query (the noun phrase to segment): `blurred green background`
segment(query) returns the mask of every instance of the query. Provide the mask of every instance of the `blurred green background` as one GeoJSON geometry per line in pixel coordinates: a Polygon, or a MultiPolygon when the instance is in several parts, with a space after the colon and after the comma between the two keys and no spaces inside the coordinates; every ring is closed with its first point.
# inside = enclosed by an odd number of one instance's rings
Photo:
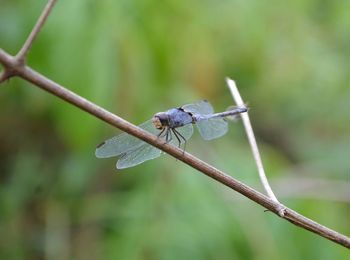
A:
{"type": "MultiPolygon", "coordinates": [[[[350,1],[318,1],[314,0],[280,1],[181,1],[127,0],[115,1],[59,0],[29,54],[28,64],[50,78],[114,113],[136,124],[148,120],[155,112],[207,98],[219,112],[234,103],[224,81],[226,75],[235,79],[243,97],[249,103],[251,118],[272,187],[282,202],[303,214],[349,236],[350,232],[350,87],[350,1]]],[[[101,160],[95,158],[94,151],[97,144],[120,131],[22,80],[15,78],[0,86],[0,259],[291,259],[349,259],[349,251],[337,245],[283,221],[252,202],[167,155],[126,170],[115,170],[116,158],[101,160]]],[[[262,190],[242,126],[240,122],[231,125],[228,135],[207,143],[196,133],[187,146],[188,151],[257,189],[262,190]]],[[[14,55],[20,48],[47,1],[0,0],[0,47],[14,55]]]]}

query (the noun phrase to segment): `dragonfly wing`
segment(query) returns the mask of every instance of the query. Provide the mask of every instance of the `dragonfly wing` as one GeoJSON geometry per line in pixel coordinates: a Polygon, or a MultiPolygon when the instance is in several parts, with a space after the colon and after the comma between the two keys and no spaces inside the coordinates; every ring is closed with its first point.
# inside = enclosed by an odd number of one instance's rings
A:
{"type": "MultiPolygon", "coordinates": [[[[148,160],[154,159],[160,156],[161,154],[161,150],[146,143],[144,143],[140,146],[136,146],[134,149],[130,150],[121,156],[116,165],[117,169],[121,169],[135,166],[144,162],[148,160]]],[[[189,124],[182,127],[177,128],[176,130],[187,140],[192,136],[193,132],[193,128],[192,124],[189,124]]],[[[177,145],[177,140],[173,135],[170,143],[174,145],[177,145]]],[[[172,134],[171,131],[170,134],[172,134]]]]}
{"type": "MultiPolygon", "coordinates": [[[[193,125],[191,124],[187,124],[187,125],[177,128],[176,129],[177,132],[181,134],[181,136],[185,138],[185,140],[186,140],[190,139],[193,133],[193,125]]],[[[176,137],[174,141],[174,135],[171,142],[171,143],[175,145],[175,144],[177,145],[176,141],[177,143],[176,137]]]]}
{"type": "Polygon", "coordinates": [[[206,115],[214,113],[214,112],[213,108],[209,102],[205,100],[201,100],[201,101],[191,104],[189,104],[182,106],[182,108],[185,112],[189,112],[193,114],[206,115]]]}
{"type": "MultiPolygon", "coordinates": [[[[95,153],[96,157],[101,158],[107,158],[120,155],[129,151],[134,150],[146,144],[145,142],[141,140],[126,133],[123,133],[119,135],[105,141],[100,145],[96,149],[95,153]]],[[[153,134],[157,135],[160,131],[153,126],[152,120],[149,120],[139,125],[139,127],[153,134]]]]}
{"type": "Polygon", "coordinates": [[[196,123],[198,129],[203,139],[207,140],[211,140],[222,136],[227,133],[228,129],[228,124],[224,119],[220,118],[214,118],[210,119],[207,119],[201,120],[196,123]]]}
{"type": "Polygon", "coordinates": [[[159,149],[152,146],[146,143],[145,143],[139,147],[135,148],[137,149],[130,150],[121,156],[116,165],[117,169],[122,169],[135,166],[144,162],[148,160],[154,159],[160,156],[161,155],[161,151],[159,149]]]}

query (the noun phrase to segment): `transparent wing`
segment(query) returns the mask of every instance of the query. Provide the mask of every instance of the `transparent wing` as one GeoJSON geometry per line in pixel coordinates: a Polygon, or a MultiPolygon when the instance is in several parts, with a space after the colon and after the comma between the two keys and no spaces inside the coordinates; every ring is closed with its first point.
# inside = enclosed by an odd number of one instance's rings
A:
{"type": "MultiPolygon", "coordinates": [[[[107,158],[120,155],[120,154],[125,153],[129,151],[134,150],[146,144],[145,142],[126,133],[123,133],[119,135],[105,141],[100,145],[96,149],[95,153],[96,157],[101,158],[107,158]]],[[[152,120],[149,120],[139,125],[139,127],[155,135],[159,134],[159,130],[153,126],[152,120]]]]}
{"type": "Polygon", "coordinates": [[[205,119],[201,120],[196,123],[198,129],[203,139],[207,140],[211,140],[222,136],[227,133],[228,129],[228,124],[224,119],[220,118],[214,118],[210,119],[205,119]]]}
{"type": "MultiPolygon", "coordinates": [[[[180,133],[182,137],[184,137],[186,141],[191,138],[191,137],[193,133],[193,128],[192,124],[187,124],[187,125],[177,128],[176,127],[176,131],[180,133]]],[[[178,146],[179,144],[177,139],[172,132],[172,139],[170,143],[173,145],[178,146]]],[[[183,145],[183,139],[182,141],[180,137],[180,139],[183,145]]]]}
{"type": "Polygon", "coordinates": [[[213,107],[211,105],[208,101],[204,100],[192,104],[188,104],[181,107],[185,110],[183,111],[189,112],[195,114],[206,115],[214,113],[213,107]]]}
{"type": "MultiPolygon", "coordinates": [[[[148,160],[155,159],[161,155],[161,150],[150,145],[144,142],[143,145],[134,147],[134,149],[130,150],[121,156],[116,165],[117,169],[121,169],[135,166],[144,162],[148,160]]],[[[192,136],[193,132],[193,127],[191,123],[182,127],[175,129],[187,140],[192,136]]],[[[171,131],[168,133],[172,134],[172,139],[170,143],[177,146],[178,145],[178,141],[171,131]]]]}
{"type": "MultiPolygon", "coordinates": [[[[211,140],[223,136],[228,130],[228,124],[224,119],[220,118],[213,118],[211,119],[202,117],[198,117],[199,120],[196,123],[198,129],[203,139],[207,140],[211,140]]],[[[203,100],[193,104],[184,105],[182,108],[187,112],[193,113],[195,115],[209,115],[214,113],[214,109],[208,101],[203,100]]]]}
{"type": "Polygon", "coordinates": [[[148,160],[154,159],[160,156],[162,151],[146,143],[145,143],[139,147],[135,148],[137,149],[130,150],[121,156],[116,165],[117,169],[122,169],[135,166],[144,162],[148,160]]]}

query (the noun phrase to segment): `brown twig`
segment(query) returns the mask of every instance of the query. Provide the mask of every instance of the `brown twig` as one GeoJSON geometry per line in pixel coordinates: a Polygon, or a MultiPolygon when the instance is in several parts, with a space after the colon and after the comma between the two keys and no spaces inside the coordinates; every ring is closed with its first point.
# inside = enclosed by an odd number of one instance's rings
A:
{"type": "Polygon", "coordinates": [[[19,62],[24,63],[26,58],[26,56],[31,47],[33,42],[43,26],[53,7],[56,2],[56,0],[49,0],[38,20],[30,34],[22,47],[16,56],[16,58],[19,62]]]}
{"type": "MultiPolygon", "coordinates": [[[[296,225],[308,230],[337,243],[345,247],[350,248],[350,238],[315,222],[303,216],[242,183],[212,166],[200,160],[187,152],[185,153],[180,149],[169,144],[165,144],[155,136],[145,131],[123,119],[98,106],[91,102],[49,79],[27,66],[22,62],[18,62],[18,58],[11,56],[0,48],[0,62],[4,67],[5,74],[8,73],[8,78],[16,75],[29,82],[73,105],[87,112],[111,125],[116,127],[158,148],[180,160],[208,176],[227,186],[259,204],[270,211],[296,225]]],[[[41,28],[48,14],[47,7],[41,16],[44,17],[43,22],[36,23],[40,25],[38,30],[41,28]]],[[[32,42],[33,41],[27,40],[29,48],[32,42]]],[[[53,3],[53,0],[48,3],[53,3]]],[[[36,34],[33,37],[34,40],[36,34]]],[[[23,53],[26,53],[28,49],[23,53]]]]}
{"type": "MultiPolygon", "coordinates": [[[[4,60],[3,61],[4,68],[0,75],[0,83],[1,83],[12,77],[16,75],[16,68],[20,67],[24,65],[26,60],[26,57],[33,43],[33,42],[45,23],[52,9],[56,2],[56,0],[49,0],[32,30],[22,47],[15,57],[11,56],[3,55],[4,60]],[[13,66],[5,66],[10,62],[13,66]]],[[[4,52],[1,48],[0,52],[4,52]]]]}

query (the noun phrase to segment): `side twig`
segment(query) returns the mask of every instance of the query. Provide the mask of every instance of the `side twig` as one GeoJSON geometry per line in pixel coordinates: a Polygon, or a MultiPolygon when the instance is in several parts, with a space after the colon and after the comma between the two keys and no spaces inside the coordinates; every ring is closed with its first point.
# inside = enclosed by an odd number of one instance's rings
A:
{"type": "MultiPolygon", "coordinates": [[[[258,171],[261,182],[265,190],[270,198],[276,202],[278,202],[278,201],[269,184],[267,179],[261,158],[258,148],[254,133],[251,125],[249,117],[248,112],[240,115],[242,119],[243,123],[247,136],[253,155],[258,171]]],[[[233,79],[227,78],[226,80],[229,88],[233,97],[235,101],[238,106],[245,106],[245,105],[242,99],[235,83],[233,79]]]]}
{"type": "Polygon", "coordinates": [[[33,29],[22,47],[16,56],[16,58],[20,63],[24,63],[26,58],[26,56],[31,47],[33,42],[43,26],[53,7],[56,2],[56,0],[49,0],[47,4],[39,18],[33,29]]]}

